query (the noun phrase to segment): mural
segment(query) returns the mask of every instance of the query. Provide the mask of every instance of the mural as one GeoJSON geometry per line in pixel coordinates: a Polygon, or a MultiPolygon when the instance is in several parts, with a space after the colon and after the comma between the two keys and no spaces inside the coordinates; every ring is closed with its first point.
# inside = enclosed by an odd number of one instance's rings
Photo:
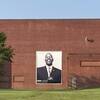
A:
{"type": "Polygon", "coordinates": [[[37,73],[37,83],[61,83],[61,77],[62,63],[62,52],[60,51],[37,51],[36,54],[36,65],[37,69],[36,67],[37,71],[36,69],[37,73]]]}

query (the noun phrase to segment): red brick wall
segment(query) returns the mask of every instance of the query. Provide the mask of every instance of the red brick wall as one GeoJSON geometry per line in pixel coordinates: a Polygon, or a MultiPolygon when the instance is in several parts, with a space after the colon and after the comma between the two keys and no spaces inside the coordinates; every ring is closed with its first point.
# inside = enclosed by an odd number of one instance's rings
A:
{"type": "MultiPolygon", "coordinates": [[[[11,70],[12,72],[11,77],[12,75],[12,83],[11,87],[14,88],[64,88],[68,87],[68,85],[69,75],[73,73],[74,71],[75,75],[77,72],[79,76],[84,74],[83,70],[86,72],[85,75],[90,76],[94,75],[95,73],[95,77],[99,77],[100,67],[90,68],[87,70],[88,68],[79,67],[77,60],[76,63],[73,61],[75,60],[70,60],[71,62],[70,64],[68,59],[68,58],[70,54],[79,54],[85,59],[87,59],[87,57],[84,58],[84,54],[87,55],[91,53],[91,54],[95,54],[100,53],[100,44],[99,46],[100,40],[100,20],[61,20],[57,19],[53,20],[0,20],[0,30],[1,32],[5,32],[8,38],[7,43],[12,46],[15,50],[15,55],[13,61],[11,70]],[[36,55],[36,51],[49,51],[62,51],[63,55],[62,54],[63,58],[62,77],[62,84],[41,84],[43,85],[36,84],[36,55]],[[77,65],[73,69],[72,66],[74,63],[77,65]],[[89,40],[93,40],[94,42],[89,41],[89,42],[85,39],[88,38],[89,40]],[[18,81],[21,80],[22,78],[22,81],[18,81]]],[[[97,59],[96,55],[93,59],[97,59]]],[[[74,59],[73,56],[69,59],[74,59]]],[[[78,61],[80,61],[79,57],[78,61]]]]}
{"type": "Polygon", "coordinates": [[[92,87],[96,87],[100,86],[100,64],[97,63],[100,62],[100,54],[82,54],[84,55],[80,54],[74,54],[76,55],[71,54],[73,55],[69,55],[68,62],[68,72],[69,86],[73,86],[72,84],[72,80],[75,79],[76,79],[76,84],[75,82],[76,88],[83,88],[92,87]],[[85,63],[85,64],[83,63],[84,61],[85,63]],[[94,66],[93,64],[94,62],[94,66]]]}

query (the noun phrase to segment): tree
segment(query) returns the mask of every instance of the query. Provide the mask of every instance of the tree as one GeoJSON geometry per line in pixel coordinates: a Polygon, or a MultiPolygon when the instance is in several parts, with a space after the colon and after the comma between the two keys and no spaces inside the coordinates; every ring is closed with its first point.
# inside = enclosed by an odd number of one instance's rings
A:
{"type": "Polygon", "coordinates": [[[7,38],[4,32],[0,32],[0,64],[3,64],[6,60],[8,62],[12,62],[13,54],[14,56],[13,50],[11,46],[7,46],[6,43],[7,38]]]}

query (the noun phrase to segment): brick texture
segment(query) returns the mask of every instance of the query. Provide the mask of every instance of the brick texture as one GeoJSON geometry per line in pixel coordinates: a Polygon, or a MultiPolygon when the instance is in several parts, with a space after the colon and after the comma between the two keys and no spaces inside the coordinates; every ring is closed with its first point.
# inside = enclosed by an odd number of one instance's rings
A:
{"type": "Polygon", "coordinates": [[[0,30],[1,32],[5,32],[7,36],[7,45],[11,45],[14,49],[15,55],[13,59],[13,63],[11,65],[11,80],[10,84],[11,88],[15,88],[19,89],[24,88],[24,89],[37,88],[49,89],[60,88],[67,88],[70,86],[72,86],[73,78],[76,79],[76,87],[89,87],[92,82],[94,86],[98,86],[98,83],[100,83],[100,67],[91,66],[85,67],[81,67],[80,65],[80,61],[83,60],[100,60],[100,54],[99,56],[100,50],[100,20],[76,19],[68,19],[70,20],[64,19],[47,19],[49,20],[42,19],[34,20],[36,19],[32,20],[0,20],[0,30]],[[63,66],[62,67],[62,83],[60,84],[37,84],[36,81],[36,51],[62,51],[62,57],[63,55],[62,62],[63,66]],[[15,79],[21,81],[14,81],[14,76],[23,76],[18,78],[15,79]],[[20,80],[22,79],[23,81],[20,80]]]}

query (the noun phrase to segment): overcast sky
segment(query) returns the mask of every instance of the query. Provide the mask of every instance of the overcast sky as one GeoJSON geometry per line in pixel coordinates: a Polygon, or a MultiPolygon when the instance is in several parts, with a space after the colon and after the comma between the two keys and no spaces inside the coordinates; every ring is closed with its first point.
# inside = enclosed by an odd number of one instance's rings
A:
{"type": "Polygon", "coordinates": [[[63,19],[63,18],[65,19],[70,18],[68,19],[81,18],[100,18],[100,0],[0,0],[0,19],[63,19]]]}

